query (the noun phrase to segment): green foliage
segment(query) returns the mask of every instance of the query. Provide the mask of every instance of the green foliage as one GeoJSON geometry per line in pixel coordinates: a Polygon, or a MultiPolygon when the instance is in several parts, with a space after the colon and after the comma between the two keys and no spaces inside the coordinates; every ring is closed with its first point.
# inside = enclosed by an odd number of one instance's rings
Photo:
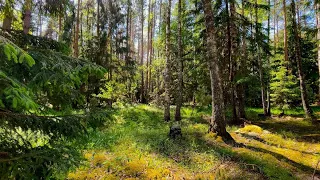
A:
{"type": "Polygon", "coordinates": [[[288,109],[293,106],[295,101],[299,99],[299,94],[300,92],[297,84],[297,80],[295,76],[292,75],[290,70],[288,70],[288,62],[283,62],[284,60],[280,57],[282,56],[275,56],[275,58],[273,61],[273,71],[271,71],[271,77],[272,77],[270,85],[271,95],[270,93],[272,103],[276,106],[281,109],[288,109]]]}

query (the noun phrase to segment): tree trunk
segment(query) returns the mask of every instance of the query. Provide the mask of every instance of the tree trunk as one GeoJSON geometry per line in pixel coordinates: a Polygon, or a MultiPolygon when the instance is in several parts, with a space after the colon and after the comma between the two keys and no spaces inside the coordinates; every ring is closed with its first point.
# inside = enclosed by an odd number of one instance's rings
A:
{"type": "Polygon", "coordinates": [[[318,98],[318,102],[320,105],[320,3],[316,3],[316,17],[317,33],[317,48],[318,58],[317,56],[318,64],[319,80],[319,85],[318,98]]]}
{"type": "Polygon", "coordinates": [[[226,131],[225,114],[222,85],[221,72],[220,73],[219,61],[217,58],[217,50],[216,43],[214,19],[213,14],[211,0],[201,0],[203,1],[206,30],[206,35],[207,59],[209,67],[210,73],[211,84],[212,98],[212,117],[210,123],[209,131],[216,133],[224,139],[224,141],[234,141],[230,134],[226,131]]]}
{"type": "MultiPolygon", "coordinates": [[[[268,74],[267,90],[267,114],[265,115],[270,116],[271,116],[271,111],[270,94],[270,79],[268,74]]],[[[267,29],[267,33],[268,41],[267,39],[268,45],[269,47],[270,45],[270,19],[271,15],[270,12],[271,12],[269,8],[268,13],[268,20],[267,29]]],[[[269,70],[270,68],[270,57],[271,56],[267,55],[267,64],[269,70]]],[[[271,7],[271,0],[268,0],[268,7],[271,7]]]]}
{"type": "Polygon", "coordinates": [[[26,0],[24,6],[25,10],[24,11],[23,26],[23,32],[26,34],[28,34],[30,30],[31,24],[31,15],[32,1],[30,0],[26,0]]]}
{"type": "Polygon", "coordinates": [[[257,58],[259,71],[259,75],[261,91],[261,97],[262,105],[265,117],[266,115],[267,117],[268,112],[267,114],[266,96],[266,89],[264,81],[263,70],[263,66],[261,57],[259,44],[258,39],[258,34],[259,30],[258,25],[258,6],[257,0],[255,2],[256,7],[255,5],[255,27],[256,25],[255,31],[255,35],[257,51],[257,58]]]}
{"type": "Polygon", "coordinates": [[[171,5],[171,0],[168,0],[167,14],[166,19],[166,60],[165,75],[164,79],[165,87],[165,93],[164,112],[164,120],[168,122],[169,120],[170,122],[170,90],[171,72],[171,68],[170,49],[170,31],[171,31],[170,27],[171,5]]]}
{"type": "Polygon", "coordinates": [[[284,22],[284,48],[285,62],[287,65],[289,61],[288,54],[288,40],[287,25],[287,17],[286,4],[286,0],[283,0],[283,6],[284,22]]]}
{"type": "MultiPolygon", "coordinates": [[[[141,0],[141,41],[140,45],[141,45],[140,51],[141,49],[140,61],[140,65],[143,66],[144,62],[143,63],[144,55],[144,44],[143,46],[144,40],[143,34],[144,26],[144,12],[143,14],[144,8],[144,0],[141,0]]],[[[141,83],[140,92],[141,90],[140,95],[140,101],[141,103],[145,103],[145,99],[144,84],[144,71],[145,70],[141,69],[141,83]]]]}
{"type": "Polygon", "coordinates": [[[13,7],[13,2],[11,1],[6,1],[4,8],[4,14],[5,16],[3,22],[3,27],[2,25],[3,30],[10,31],[11,29],[13,17],[13,10],[12,5],[13,7]]]}
{"type": "Polygon", "coordinates": [[[176,121],[180,121],[181,119],[181,108],[183,101],[183,71],[182,67],[183,62],[182,55],[183,51],[182,44],[182,9],[181,5],[182,3],[181,1],[183,0],[179,0],[178,3],[178,69],[177,67],[178,73],[178,84],[177,95],[176,104],[175,119],[176,121]]]}
{"type": "Polygon", "coordinates": [[[304,111],[307,118],[312,118],[312,120],[315,120],[315,118],[312,113],[312,111],[309,105],[307,94],[307,92],[304,75],[302,68],[302,61],[300,45],[300,39],[296,21],[296,15],[295,17],[296,12],[295,8],[296,8],[294,0],[291,0],[292,12],[293,16],[292,17],[295,43],[295,53],[298,71],[298,73],[300,84],[301,98],[304,111]]]}
{"type": "Polygon", "coordinates": [[[97,37],[100,38],[100,6],[101,0],[97,0],[97,31],[96,29],[97,33],[97,37]]]}
{"type": "Polygon", "coordinates": [[[78,3],[77,8],[76,26],[75,35],[74,50],[74,57],[78,57],[79,55],[79,44],[78,46],[79,40],[79,34],[80,18],[80,10],[81,0],[78,0],[77,3],[78,3]]]}

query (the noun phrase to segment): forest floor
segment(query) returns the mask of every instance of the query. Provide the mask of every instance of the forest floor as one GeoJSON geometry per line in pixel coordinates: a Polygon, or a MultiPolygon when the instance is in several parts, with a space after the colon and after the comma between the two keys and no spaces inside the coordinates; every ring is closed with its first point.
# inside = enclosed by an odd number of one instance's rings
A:
{"type": "MultiPolygon", "coordinates": [[[[285,112],[291,115],[280,118],[275,116],[267,119],[259,119],[258,115],[263,110],[252,108],[247,108],[247,115],[252,124],[244,127],[227,127],[235,141],[241,145],[236,147],[225,144],[220,137],[212,133],[207,133],[208,127],[207,120],[210,114],[210,108],[182,108],[182,137],[174,140],[170,139],[168,135],[170,124],[163,121],[163,111],[155,106],[139,105],[109,111],[113,122],[97,130],[90,130],[88,147],[83,152],[85,159],[84,163],[77,169],[68,174],[68,179],[279,179],[284,180],[301,179],[305,180],[312,179],[316,166],[320,159],[320,125],[315,125],[303,119],[301,109],[285,112]]],[[[320,163],[314,179],[319,179],[320,163]]],[[[316,114],[320,113],[320,108],[313,107],[316,114]]],[[[281,112],[273,111],[274,115],[281,112]]]]}

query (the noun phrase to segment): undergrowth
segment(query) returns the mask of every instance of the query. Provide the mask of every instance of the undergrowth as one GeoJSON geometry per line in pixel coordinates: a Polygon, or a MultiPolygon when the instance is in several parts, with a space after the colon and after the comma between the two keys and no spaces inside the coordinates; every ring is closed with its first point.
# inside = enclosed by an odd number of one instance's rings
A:
{"type": "MultiPolygon", "coordinates": [[[[233,127],[228,127],[228,130],[239,145],[234,147],[224,144],[221,137],[213,133],[207,133],[208,125],[206,118],[211,113],[205,108],[182,108],[182,114],[183,118],[181,122],[183,137],[173,140],[168,137],[170,124],[163,121],[163,111],[155,106],[139,105],[115,110],[110,114],[113,124],[103,128],[89,130],[89,134],[83,154],[85,158],[84,165],[68,174],[68,179],[193,179],[304,179],[312,176],[312,171],[319,157],[320,144],[298,140],[293,137],[287,137],[280,133],[267,128],[268,123],[276,122],[280,120],[267,120],[257,125],[249,125],[243,128],[233,127]]],[[[291,129],[287,125],[282,129],[291,129]]],[[[300,121],[291,119],[286,121],[300,121]]],[[[255,110],[251,108],[249,112],[255,110]]]]}

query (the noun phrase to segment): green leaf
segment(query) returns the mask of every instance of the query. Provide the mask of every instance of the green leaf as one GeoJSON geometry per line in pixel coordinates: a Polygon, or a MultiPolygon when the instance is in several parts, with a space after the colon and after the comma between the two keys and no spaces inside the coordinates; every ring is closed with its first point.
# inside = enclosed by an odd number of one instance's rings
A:
{"type": "Polygon", "coordinates": [[[25,57],[25,54],[23,52],[21,56],[20,54],[19,61],[19,63],[22,63],[25,57]]]}
{"type": "Polygon", "coordinates": [[[12,101],[12,106],[13,108],[17,108],[17,98],[14,97],[12,101]]]}
{"type": "Polygon", "coordinates": [[[18,58],[16,54],[15,53],[11,53],[13,59],[15,63],[18,63],[18,58]]]}
{"type": "Polygon", "coordinates": [[[8,60],[11,61],[11,52],[9,47],[7,46],[9,45],[5,45],[3,46],[4,48],[4,52],[8,60]]]}
{"type": "Polygon", "coordinates": [[[35,66],[35,61],[29,54],[25,53],[24,56],[26,61],[31,68],[34,64],[35,66]]]}

